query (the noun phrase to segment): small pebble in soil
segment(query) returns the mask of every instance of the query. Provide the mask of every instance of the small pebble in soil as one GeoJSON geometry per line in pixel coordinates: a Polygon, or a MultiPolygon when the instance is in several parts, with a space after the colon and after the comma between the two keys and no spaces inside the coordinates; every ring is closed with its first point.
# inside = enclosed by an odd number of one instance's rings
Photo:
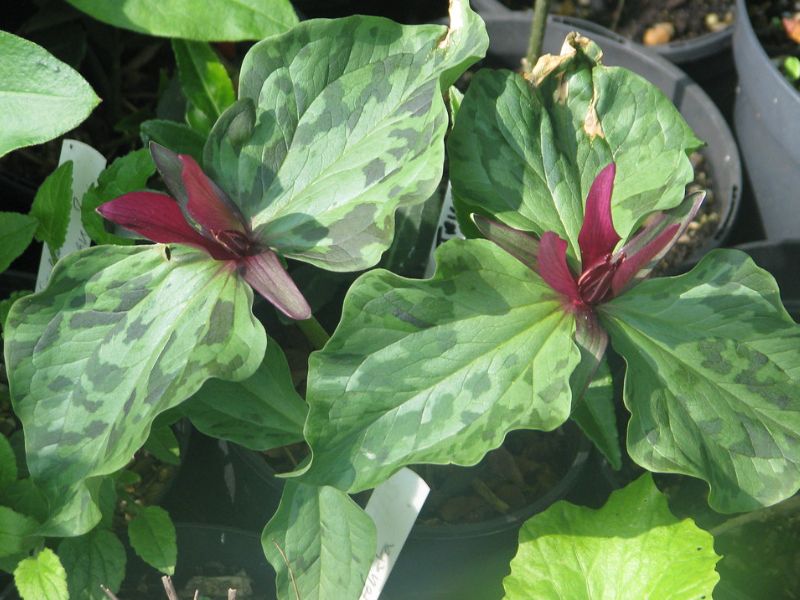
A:
{"type": "Polygon", "coordinates": [[[644,45],[649,46],[660,45],[668,43],[671,41],[675,34],[675,28],[673,24],[669,22],[661,22],[650,27],[644,32],[643,39],[644,45]]]}

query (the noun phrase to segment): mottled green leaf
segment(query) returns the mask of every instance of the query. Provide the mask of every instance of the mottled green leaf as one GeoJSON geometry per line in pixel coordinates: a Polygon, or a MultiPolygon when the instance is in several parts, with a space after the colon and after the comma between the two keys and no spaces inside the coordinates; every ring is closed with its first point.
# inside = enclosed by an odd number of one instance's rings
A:
{"type": "Polygon", "coordinates": [[[95,209],[103,203],[114,199],[126,193],[146,188],[147,181],[155,172],[155,166],[147,149],[141,149],[118,158],[99,175],[97,183],[92,185],[83,197],[81,208],[82,224],[92,240],[99,244],[131,245],[134,241],[107,232],[105,228],[105,222],[95,209]]]}
{"type": "Polygon", "coordinates": [[[5,271],[16,258],[21,255],[32,241],[39,222],[31,216],[13,212],[0,212],[0,272],[5,271]]]}
{"type": "Polygon", "coordinates": [[[447,116],[440,88],[482,55],[487,45],[483,25],[464,0],[454,0],[451,7],[453,30],[438,25],[404,26],[380,18],[357,16],[332,21],[318,20],[306,21],[286,34],[258,42],[246,55],[240,72],[239,99],[216,123],[205,148],[205,164],[215,180],[237,202],[258,236],[284,255],[334,271],[355,271],[374,265],[392,241],[395,210],[423,202],[430,197],[441,179],[447,116]]]}
{"type": "Polygon", "coordinates": [[[207,136],[213,124],[224,110],[235,101],[233,85],[224,66],[210,46],[204,42],[195,42],[176,39],[171,41],[178,68],[178,72],[182,90],[187,102],[205,116],[208,125],[201,128],[193,127],[198,133],[207,136]]]}
{"type": "Polygon", "coordinates": [[[151,430],[150,434],[143,448],[160,461],[167,464],[175,465],[179,465],[181,460],[179,443],[170,426],[154,426],[151,430]]]}
{"type": "Polygon", "coordinates": [[[17,479],[18,472],[15,453],[8,440],[5,436],[0,435],[0,495],[6,487],[17,479]]]}
{"type": "Polygon", "coordinates": [[[286,358],[277,342],[268,337],[267,347],[263,362],[252,376],[240,382],[231,382],[210,378],[197,393],[180,408],[198,430],[212,437],[228,440],[256,451],[261,451],[297,442],[303,441],[303,427],[307,412],[307,406],[294,387],[286,358]]]}
{"type": "Polygon", "coordinates": [[[86,81],[69,66],[58,60],[37,44],[0,30],[0,157],[13,149],[45,142],[71,130],[83,121],[100,101],[86,81]]]}
{"type": "Polygon", "coordinates": [[[773,278],[740,252],[728,250],[711,252],[693,270],[681,277],[646,281],[600,308],[601,316],[616,351],[624,357],[628,366],[624,389],[625,402],[632,415],[628,432],[628,450],[634,460],[649,470],[693,475],[710,483],[709,504],[720,512],[746,511],[773,504],[795,493],[800,485],[800,330],[780,304],[778,290],[773,278]]]}
{"type": "Polygon", "coordinates": [[[509,71],[482,70],[473,79],[461,105],[449,144],[450,171],[459,217],[464,222],[471,211],[490,215],[510,226],[539,234],[551,230],[569,242],[571,256],[577,257],[577,238],[583,219],[583,204],[594,179],[601,169],[614,160],[617,167],[612,204],[614,226],[625,239],[648,213],[677,205],[683,198],[685,185],[693,179],[693,171],[686,153],[701,145],[676,109],[658,88],[626,69],[600,66],[597,46],[583,38],[588,46],[571,38],[570,53],[559,58],[542,59],[547,69],[535,75],[538,86],[533,86],[520,75],[509,71]]]}
{"type": "Polygon", "coordinates": [[[70,4],[107,24],[145,34],[164,37],[206,41],[225,41],[258,40],[287,30],[297,23],[297,16],[288,0],[217,0],[200,4],[195,0],[127,0],[123,2],[103,0],[68,0],[70,4]]]}
{"type": "Polygon", "coordinates": [[[201,135],[185,124],[173,121],[156,119],[143,122],[140,128],[140,134],[144,145],[148,146],[149,142],[153,141],[179,154],[187,154],[193,157],[198,161],[202,160],[205,137],[201,135]]]}
{"type": "Polygon", "coordinates": [[[380,270],[367,273],[353,284],[345,301],[341,323],[324,349],[311,355],[307,396],[310,408],[305,433],[315,455],[304,480],[357,491],[372,487],[406,464],[424,463],[472,465],[478,462],[487,451],[500,445],[507,431],[521,428],[552,430],[567,420],[571,407],[570,375],[579,360],[579,351],[573,342],[575,318],[563,310],[559,297],[533,272],[491,242],[483,240],[451,240],[438,249],[436,257],[438,268],[432,280],[408,280],[380,270]]]}
{"type": "Polygon", "coordinates": [[[114,593],[118,592],[125,574],[126,556],[124,547],[116,535],[108,529],[97,528],[82,536],[62,540],[58,547],[58,554],[67,573],[67,582],[71,600],[108,600],[108,596],[103,592],[101,585],[106,587],[114,593]]]}
{"type": "Polygon", "coordinates": [[[67,161],[50,174],[38,189],[29,214],[39,222],[35,235],[37,240],[47,243],[53,254],[64,244],[72,206],[72,181],[73,165],[72,161],[67,161]]]}
{"type": "Polygon", "coordinates": [[[36,531],[39,527],[39,523],[27,516],[17,512],[5,506],[0,506],[0,556],[9,556],[30,550],[37,543],[36,531]]]}
{"type": "Polygon", "coordinates": [[[176,531],[169,514],[162,508],[155,506],[140,508],[128,525],[128,534],[130,543],[134,550],[143,560],[156,569],[168,575],[173,575],[177,557],[176,531]]]}
{"type": "Polygon", "coordinates": [[[612,467],[617,470],[621,468],[621,455],[620,437],[616,421],[613,380],[607,361],[603,360],[596,375],[570,416],[579,426],[586,436],[590,438],[612,467]]]}
{"type": "Polygon", "coordinates": [[[688,519],[680,521],[670,513],[666,499],[655,486],[650,475],[646,474],[624,488],[613,493],[604,507],[596,510],[561,501],[525,522],[520,532],[518,553],[511,562],[511,573],[503,581],[507,600],[613,600],[621,598],[710,599],[712,591],[719,578],[714,566],[720,558],[714,551],[714,538],[688,519]]]}
{"type": "Polygon", "coordinates": [[[35,556],[27,558],[20,562],[14,572],[14,581],[18,591],[23,600],[69,600],[66,573],[57,555],[50,548],[45,548],[35,556]]]}
{"type": "Polygon", "coordinates": [[[62,502],[77,502],[82,514],[89,510],[90,500],[73,498],[90,479],[115,472],[124,466],[147,439],[152,421],[161,413],[193,395],[207,378],[243,379],[252,374],[262,360],[266,339],[262,325],[252,316],[252,290],[227,263],[212,260],[203,252],[176,245],[169,253],[164,245],[131,247],[99,246],[72,254],[58,264],[45,291],[17,301],[8,316],[6,336],[6,359],[14,408],[25,428],[29,471],[48,497],[54,513],[62,502]]]}
{"type": "Polygon", "coordinates": [[[326,600],[334,598],[358,598],[363,588],[366,577],[376,551],[376,530],[371,518],[345,493],[335,488],[310,486],[293,482],[287,482],[277,511],[264,530],[262,536],[262,545],[267,558],[277,573],[276,585],[279,600],[296,600],[295,590],[289,570],[293,575],[299,597],[305,600],[326,600]]]}

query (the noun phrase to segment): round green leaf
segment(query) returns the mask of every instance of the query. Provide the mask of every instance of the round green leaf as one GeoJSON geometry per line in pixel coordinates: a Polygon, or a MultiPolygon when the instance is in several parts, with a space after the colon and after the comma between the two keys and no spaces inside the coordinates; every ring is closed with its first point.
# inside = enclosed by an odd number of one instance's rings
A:
{"type": "Polygon", "coordinates": [[[700,529],[689,519],[679,521],[670,513],[666,499],[655,486],[650,475],[646,474],[626,487],[613,493],[604,507],[594,510],[561,501],[525,522],[520,532],[518,553],[511,562],[511,574],[504,579],[505,600],[613,600],[621,598],[663,598],[692,600],[709,599],[719,576],[713,568],[720,558],[714,551],[714,540],[710,534],[700,529]]]}
{"type": "Polygon", "coordinates": [[[66,573],[57,555],[50,548],[45,548],[34,557],[24,559],[18,565],[14,572],[14,581],[21,597],[25,600],[69,600],[66,573]]]}

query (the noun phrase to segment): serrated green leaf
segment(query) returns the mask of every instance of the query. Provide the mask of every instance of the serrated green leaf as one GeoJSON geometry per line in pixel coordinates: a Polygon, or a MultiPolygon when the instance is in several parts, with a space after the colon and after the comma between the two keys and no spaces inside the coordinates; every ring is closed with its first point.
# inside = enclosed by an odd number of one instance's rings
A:
{"type": "Polygon", "coordinates": [[[177,65],[182,91],[187,100],[187,115],[193,106],[206,119],[200,124],[189,122],[193,129],[206,137],[223,111],[235,101],[233,85],[224,66],[219,60],[216,54],[207,43],[173,39],[172,46],[177,65]]]}
{"type": "Polygon", "coordinates": [[[0,556],[5,557],[28,551],[36,544],[39,539],[35,534],[40,524],[28,516],[17,512],[5,506],[0,506],[0,556]]]}
{"type": "Polygon", "coordinates": [[[15,481],[18,476],[18,472],[15,453],[8,440],[5,436],[0,435],[0,494],[2,494],[5,488],[15,481]]]}
{"type": "Polygon", "coordinates": [[[597,600],[627,598],[709,599],[719,576],[713,568],[720,558],[714,551],[714,538],[688,519],[680,521],[670,513],[666,499],[655,486],[649,473],[624,488],[613,493],[604,507],[594,510],[560,501],[527,521],[520,532],[518,553],[511,562],[511,573],[503,581],[507,600],[564,600],[597,600]]]}
{"type": "Polygon", "coordinates": [[[620,437],[616,421],[613,379],[606,360],[604,360],[598,369],[597,373],[578,404],[572,412],[571,417],[579,426],[586,436],[590,438],[594,444],[615,470],[619,470],[621,466],[621,452],[620,437]]]}
{"type": "Polygon", "coordinates": [[[118,592],[125,575],[126,555],[122,543],[114,533],[107,529],[98,528],[82,536],[62,540],[58,547],[58,554],[66,571],[70,600],[108,600],[108,597],[102,589],[101,584],[114,593],[118,592]]]}
{"type": "Polygon", "coordinates": [[[190,155],[198,161],[202,160],[205,138],[190,127],[185,124],[167,120],[156,119],[143,122],[140,127],[140,135],[146,148],[151,140],[177,153],[190,155]]]}
{"type": "Polygon", "coordinates": [[[344,304],[342,321],[325,348],[310,357],[307,399],[310,407],[305,433],[315,455],[304,481],[337,486],[354,492],[373,487],[404,465],[422,463],[473,465],[488,451],[499,446],[507,432],[519,428],[553,430],[567,420],[571,407],[570,375],[581,356],[573,341],[575,318],[563,310],[559,297],[538,275],[492,243],[484,240],[452,240],[439,248],[435,257],[438,267],[433,279],[420,281],[404,279],[378,269],[364,275],[352,285],[344,304]]]}
{"type": "Polygon", "coordinates": [[[162,508],[154,506],[148,506],[140,509],[128,525],[128,534],[130,543],[137,555],[154,568],[168,575],[173,575],[177,557],[176,531],[169,514],[162,508]]]}
{"type": "Polygon", "coordinates": [[[103,218],[94,210],[103,203],[114,199],[126,193],[144,189],[148,180],[155,172],[155,166],[147,149],[141,149],[118,158],[100,174],[96,184],[92,185],[83,197],[81,208],[82,224],[92,240],[99,244],[132,245],[133,240],[108,233],[105,228],[103,218]]]}
{"type": "Polygon", "coordinates": [[[5,271],[16,258],[23,253],[31,242],[38,226],[38,221],[31,216],[13,212],[0,212],[0,272],[5,271]]]}
{"type": "Polygon", "coordinates": [[[261,451],[297,442],[303,441],[303,428],[307,412],[307,405],[294,387],[286,358],[277,342],[268,336],[267,348],[264,359],[258,369],[251,377],[239,382],[228,382],[217,379],[209,379],[198,392],[180,408],[198,430],[209,436],[230,441],[253,450],[261,451]]]}
{"type": "Polygon", "coordinates": [[[18,591],[23,600],[69,600],[66,573],[57,555],[50,548],[45,548],[35,556],[24,559],[18,565],[14,572],[14,581],[18,591]]]}
{"type": "Polygon", "coordinates": [[[278,510],[262,532],[262,545],[267,558],[277,573],[276,586],[279,600],[296,600],[294,584],[301,599],[308,600],[325,600],[333,598],[358,598],[363,589],[367,574],[376,552],[376,530],[371,518],[346,494],[334,488],[310,486],[289,481],[285,486],[278,510]],[[291,568],[294,582],[288,573],[291,568]]]}
{"type": "Polygon", "coordinates": [[[543,63],[552,67],[546,75],[536,76],[536,87],[514,72],[481,70],[473,79],[465,96],[448,145],[451,179],[460,220],[464,222],[473,211],[489,215],[512,227],[540,234],[551,230],[569,242],[571,256],[577,257],[577,235],[583,222],[583,205],[597,173],[613,160],[617,166],[612,203],[615,230],[625,239],[648,213],[676,206],[683,198],[685,185],[693,179],[693,172],[687,153],[701,145],[671,102],[658,88],[626,69],[599,66],[598,49],[591,41],[586,48],[570,36],[572,53],[543,63]]]}
{"type": "Polygon", "coordinates": [[[228,41],[257,40],[286,31],[297,23],[297,16],[288,0],[271,0],[267,3],[260,0],[218,0],[200,5],[194,0],[172,0],[165,2],[158,0],[127,0],[123,3],[100,0],[68,0],[70,4],[97,19],[113,26],[155,36],[206,41],[228,41]]]}
{"type": "Polygon", "coordinates": [[[32,517],[38,521],[43,522],[47,519],[48,513],[48,509],[46,500],[42,492],[38,489],[30,478],[26,478],[14,481],[0,488],[0,504],[6,505],[13,510],[32,517]]]}
{"type": "Polygon", "coordinates": [[[86,81],[73,69],[53,56],[37,44],[0,30],[0,157],[14,149],[45,142],[58,136],[80,124],[100,101],[86,81]]]}
{"type": "Polygon", "coordinates": [[[772,277],[741,252],[729,250],[711,252],[691,271],[682,277],[646,281],[600,308],[601,319],[617,352],[624,357],[628,366],[624,386],[625,402],[632,415],[628,432],[628,450],[634,460],[651,471],[682,473],[703,479],[710,484],[709,504],[721,513],[746,511],[773,504],[795,493],[800,486],[800,329],[780,304],[778,288],[772,277]]]}
{"type": "MultiPolygon", "coordinates": [[[[123,467],[147,439],[151,424],[158,415],[193,395],[208,377],[243,379],[254,373],[263,356],[266,339],[262,325],[252,316],[252,290],[227,263],[211,260],[206,253],[176,245],[168,255],[162,245],[132,247],[101,246],[74,253],[58,264],[45,291],[19,300],[12,309],[7,322],[6,356],[11,393],[15,411],[25,427],[28,465],[33,478],[44,491],[54,511],[96,477],[112,473],[123,467]]],[[[85,511],[89,499],[80,500],[85,511]]]]}
{"type": "Polygon", "coordinates": [[[180,452],[180,445],[170,426],[160,426],[151,428],[150,435],[144,445],[144,449],[149,452],[159,460],[164,463],[172,465],[179,465],[181,461],[180,452]]]}
{"type": "Polygon", "coordinates": [[[47,243],[53,254],[64,244],[72,206],[72,181],[73,165],[72,161],[68,161],[61,165],[47,177],[37,191],[29,214],[38,221],[38,225],[35,236],[37,240],[47,243]]]}
{"type": "Polygon", "coordinates": [[[430,197],[441,179],[444,153],[443,140],[448,119],[439,86],[452,83],[454,71],[463,70],[486,50],[484,26],[463,0],[452,1],[453,29],[435,25],[403,26],[381,18],[357,16],[344,19],[306,21],[288,33],[258,43],[245,56],[240,75],[239,100],[224,113],[212,131],[204,152],[205,165],[216,182],[237,202],[256,234],[284,255],[334,271],[356,271],[375,265],[393,238],[394,214],[399,207],[417,205],[430,197]],[[468,22],[474,29],[468,34],[463,31],[468,22]]]}

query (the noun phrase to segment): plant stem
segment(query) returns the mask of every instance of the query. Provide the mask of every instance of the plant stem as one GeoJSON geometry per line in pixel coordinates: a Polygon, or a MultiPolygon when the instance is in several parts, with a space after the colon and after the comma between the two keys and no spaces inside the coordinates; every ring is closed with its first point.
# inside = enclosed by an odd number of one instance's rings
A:
{"type": "Polygon", "coordinates": [[[533,68],[541,54],[542,50],[547,19],[551,3],[551,0],[535,0],[531,31],[529,41],[528,52],[525,61],[524,70],[530,72],[533,68]]]}
{"type": "Polygon", "coordinates": [[[305,336],[311,345],[317,350],[322,349],[329,339],[330,337],[322,326],[313,315],[309,319],[301,321],[296,321],[297,326],[305,336]]]}

